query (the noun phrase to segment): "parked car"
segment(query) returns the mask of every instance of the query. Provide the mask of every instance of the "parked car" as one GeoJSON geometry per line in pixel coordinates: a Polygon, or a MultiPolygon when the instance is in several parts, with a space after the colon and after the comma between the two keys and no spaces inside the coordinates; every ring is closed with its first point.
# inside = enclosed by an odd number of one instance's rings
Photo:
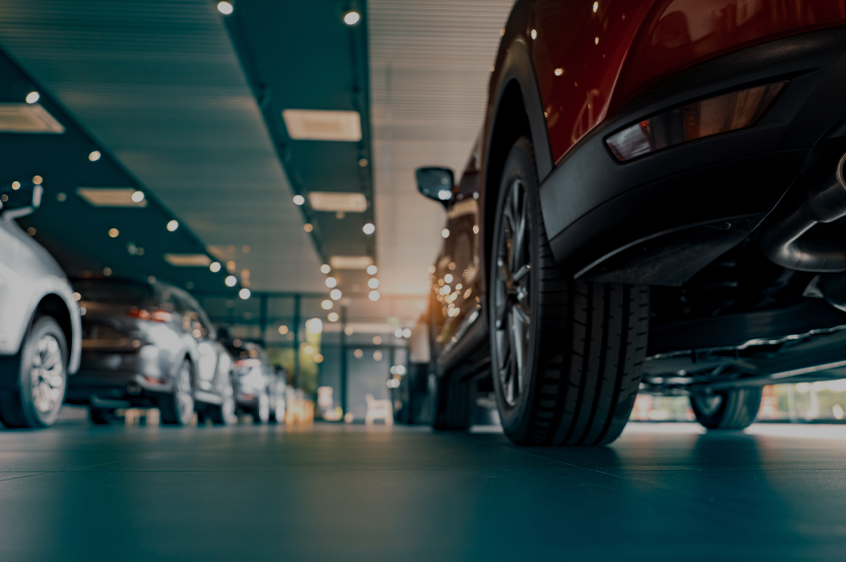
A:
{"type": "Polygon", "coordinates": [[[232,359],[225,347],[215,339],[213,326],[199,304],[185,291],[160,281],[108,278],[74,280],[73,286],[77,293],[83,318],[82,360],[79,372],[68,387],[67,402],[88,406],[92,423],[107,424],[114,420],[115,410],[133,407],[158,407],[163,424],[187,426],[196,410],[201,421],[207,417],[217,424],[228,424],[234,420],[234,396],[231,377],[232,359]]]}
{"type": "Polygon", "coordinates": [[[447,220],[442,250],[433,268],[430,307],[432,349],[439,381],[435,427],[464,430],[470,423],[476,381],[493,386],[504,431],[515,443],[593,445],[611,443],[623,431],[638,391],[688,395],[697,419],[708,428],[741,429],[754,421],[765,384],[846,377],[846,224],[846,98],[842,95],[846,64],[846,17],[842,2],[820,0],[792,3],[789,10],[777,1],[608,0],[597,2],[519,0],[506,23],[490,79],[486,113],[480,137],[457,184],[450,169],[425,167],[416,171],[420,192],[446,206],[447,220]]]}
{"type": "Polygon", "coordinates": [[[15,428],[36,428],[51,426],[56,420],[64,398],[69,374],[75,373],[79,365],[81,332],[78,306],[63,271],[49,253],[18,226],[15,219],[31,214],[41,205],[42,186],[15,181],[0,186],[0,420],[5,426],[15,428]]]}
{"type": "Polygon", "coordinates": [[[258,343],[234,339],[226,344],[234,359],[235,403],[237,412],[252,416],[256,424],[263,424],[285,418],[285,384],[286,376],[280,377],[275,369],[271,364],[266,352],[258,343]]]}

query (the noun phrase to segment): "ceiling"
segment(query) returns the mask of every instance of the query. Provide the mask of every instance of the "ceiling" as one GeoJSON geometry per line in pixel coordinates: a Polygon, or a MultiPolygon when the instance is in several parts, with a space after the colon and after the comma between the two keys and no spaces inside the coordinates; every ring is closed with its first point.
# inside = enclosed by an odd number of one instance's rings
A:
{"type": "Polygon", "coordinates": [[[52,96],[60,102],[116,159],[207,245],[224,249],[221,257],[234,262],[237,275],[248,269],[249,278],[242,278],[255,290],[309,291],[323,285],[319,259],[304,230],[299,209],[293,204],[291,188],[267,132],[258,106],[248,85],[215,2],[204,0],[88,0],[84,2],[63,0],[0,0],[0,45],[52,96]]]}
{"type": "Polygon", "coordinates": [[[370,54],[371,102],[374,142],[377,253],[384,287],[389,294],[426,294],[428,287],[428,268],[434,261],[442,240],[440,234],[445,218],[443,207],[418,195],[413,172],[419,166],[438,165],[452,167],[459,175],[466,162],[483,122],[488,80],[503,27],[514,0],[368,0],[370,54]]]}
{"type": "MultiPolygon", "coordinates": [[[[232,261],[240,281],[257,291],[325,291],[320,264],[336,255],[369,255],[379,267],[380,291],[418,310],[413,297],[426,295],[429,267],[438,251],[444,216],[441,206],[416,194],[413,170],[422,165],[446,165],[460,172],[481,126],[489,71],[512,0],[371,0],[357,3],[363,21],[353,28],[342,24],[346,1],[281,2],[274,0],[240,0],[233,15],[225,18],[215,9],[216,0],[87,0],[0,0],[0,45],[78,129],[85,141],[103,148],[104,159],[124,176],[84,178],[66,173],[68,189],[84,181],[107,185],[120,181],[148,190],[162,215],[175,216],[184,227],[179,232],[196,252],[206,248],[225,263],[232,261]],[[291,140],[280,112],[290,108],[357,110],[362,116],[362,140],[355,142],[291,140]],[[292,203],[293,194],[317,191],[358,192],[369,201],[365,213],[323,213],[292,203]],[[376,235],[363,234],[362,225],[375,221],[376,235]],[[314,226],[308,235],[304,223],[314,226]]],[[[332,272],[339,276],[346,294],[359,292],[366,277],[350,272],[332,272]]],[[[383,298],[367,315],[398,314],[396,305],[383,298]]],[[[98,210],[97,221],[128,220],[126,216],[98,210]]],[[[96,229],[89,245],[100,251],[102,234],[96,229]]],[[[68,252],[84,253],[75,241],[65,243],[68,252]]],[[[161,240],[163,253],[174,238],[161,240]]],[[[222,274],[208,281],[222,286],[222,274]]]]}

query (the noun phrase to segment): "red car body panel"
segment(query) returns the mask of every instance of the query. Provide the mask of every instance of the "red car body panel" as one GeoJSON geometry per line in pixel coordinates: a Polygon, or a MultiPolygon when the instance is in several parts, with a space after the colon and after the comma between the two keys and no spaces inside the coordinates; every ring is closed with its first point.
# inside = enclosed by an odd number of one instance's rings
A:
{"type": "Polygon", "coordinates": [[[653,82],[680,70],[722,54],[781,37],[846,23],[846,0],[605,0],[598,2],[562,2],[558,0],[533,0],[526,32],[545,115],[553,162],[557,162],[582,138],[641,89],[653,82]]]}

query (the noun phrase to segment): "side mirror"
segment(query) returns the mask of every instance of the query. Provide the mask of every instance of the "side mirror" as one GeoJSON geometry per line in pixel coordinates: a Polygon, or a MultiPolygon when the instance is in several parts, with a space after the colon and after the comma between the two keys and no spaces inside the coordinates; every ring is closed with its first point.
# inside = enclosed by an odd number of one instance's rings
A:
{"type": "Polygon", "coordinates": [[[40,185],[15,181],[0,185],[0,211],[2,211],[4,218],[9,219],[21,218],[30,214],[40,207],[44,188],[40,185]]]}
{"type": "Polygon", "coordinates": [[[419,192],[424,196],[428,198],[439,202],[446,206],[446,202],[452,197],[452,190],[455,184],[452,170],[440,167],[423,167],[416,170],[415,175],[419,192]]]}

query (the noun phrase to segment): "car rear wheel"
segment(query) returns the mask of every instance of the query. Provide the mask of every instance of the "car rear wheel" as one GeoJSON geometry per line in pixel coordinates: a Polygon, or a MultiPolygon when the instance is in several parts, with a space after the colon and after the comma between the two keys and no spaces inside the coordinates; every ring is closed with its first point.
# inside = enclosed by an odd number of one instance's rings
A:
{"type": "Polygon", "coordinates": [[[270,407],[268,394],[264,393],[258,396],[257,404],[250,412],[253,418],[255,424],[267,424],[270,416],[270,407]]]}
{"type": "Polygon", "coordinates": [[[161,397],[159,401],[159,407],[161,414],[161,420],[164,425],[186,426],[190,423],[194,413],[195,404],[193,395],[192,368],[190,360],[185,359],[181,365],[174,382],[174,390],[171,394],[161,397]]]}
{"type": "Polygon", "coordinates": [[[540,445],[597,445],[609,443],[618,437],[627,422],[639,387],[647,340],[649,292],[648,287],[576,281],[568,271],[555,262],[546,234],[539,198],[533,147],[528,138],[521,138],[514,145],[507,158],[503,172],[494,224],[488,307],[490,327],[491,364],[498,408],[505,433],[514,443],[540,445]]]}
{"type": "Polygon", "coordinates": [[[115,410],[113,409],[90,406],[89,409],[89,417],[91,422],[96,425],[109,425],[115,421],[115,410]]]}
{"type": "Polygon", "coordinates": [[[237,421],[237,417],[235,412],[236,408],[234,397],[234,393],[230,387],[226,393],[224,394],[222,403],[218,406],[212,407],[210,414],[213,424],[218,425],[231,425],[237,421]]]}
{"type": "Polygon", "coordinates": [[[762,399],[763,388],[744,388],[719,392],[709,395],[695,395],[690,398],[691,407],[698,422],[705,427],[712,430],[720,429],[731,430],[737,430],[746,428],[754,422],[759,410],[762,399]]]}
{"type": "Polygon", "coordinates": [[[64,399],[67,383],[68,348],[64,334],[56,321],[52,317],[43,316],[35,319],[23,342],[21,352],[16,360],[5,362],[0,373],[0,419],[8,428],[36,428],[49,427],[56,421],[64,399]]]}

